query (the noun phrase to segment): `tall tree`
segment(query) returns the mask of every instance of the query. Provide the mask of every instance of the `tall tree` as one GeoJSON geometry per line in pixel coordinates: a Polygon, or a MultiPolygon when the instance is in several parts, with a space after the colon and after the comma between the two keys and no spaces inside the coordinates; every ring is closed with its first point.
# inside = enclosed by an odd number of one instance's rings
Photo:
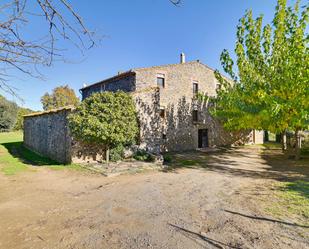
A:
{"type": "Polygon", "coordinates": [[[0,95],[0,132],[6,131],[10,131],[14,126],[16,122],[18,106],[14,103],[5,99],[4,97],[0,95]]]}
{"type": "Polygon", "coordinates": [[[74,113],[69,116],[69,121],[70,131],[76,139],[88,143],[95,143],[100,145],[106,150],[106,161],[109,162],[109,153],[110,149],[133,142],[136,138],[138,131],[137,117],[136,113],[135,104],[132,98],[129,94],[120,91],[115,93],[109,92],[96,93],[86,99],[79,105],[74,113]]]}
{"type": "MultiPolygon", "coordinates": [[[[215,115],[223,120],[226,128],[233,129],[263,129],[284,134],[287,130],[293,130],[297,141],[299,141],[299,130],[308,129],[309,113],[309,50],[308,45],[309,37],[307,32],[308,22],[309,4],[299,9],[299,1],[292,7],[287,6],[286,0],[278,0],[272,25],[268,24],[263,27],[263,15],[254,20],[251,9],[240,20],[237,29],[237,39],[235,48],[236,64],[227,50],[223,51],[220,58],[225,72],[233,79],[232,83],[224,78],[216,71],[216,76],[223,86],[219,92],[216,101],[216,108],[212,111],[215,115]],[[233,66],[237,65],[237,71],[233,66]]],[[[296,158],[299,158],[299,142],[296,142],[296,158]]]]}
{"type": "Polygon", "coordinates": [[[19,107],[16,116],[17,114],[16,121],[16,122],[14,126],[14,130],[23,130],[23,120],[24,120],[23,116],[31,113],[34,112],[33,110],[26,108],[19,107]]]}
{"type": "Polygon", "coordinates": [[[74,90],[69,87],[68,85],[63,85],[65,86],[61,86],[54,88],[51,94],[47,93],[46,93],[42,96],[41,101],[44,110],[48,110],[56,108],[58,108],[70,105],[75,106],[77,106],[79,102],[79,99],[75,94],[74,90]]]}

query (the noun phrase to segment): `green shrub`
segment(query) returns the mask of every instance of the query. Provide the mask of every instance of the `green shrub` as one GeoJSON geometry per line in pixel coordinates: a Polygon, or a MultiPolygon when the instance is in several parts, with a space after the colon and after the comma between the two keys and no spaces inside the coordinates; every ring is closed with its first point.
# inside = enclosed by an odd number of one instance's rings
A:
{"type": "Polygon", "coordinates": [[[155,160],[155,156],[149,153],[144,150],[140,150],[138,151],[134,154],[133,158],[139,161],[152,162],[156,161],[155,160]]]}
{"type": "Polygon", "coordinates": [[[73,113],[68,116],[70,131],[75,139],[87,143],[92,143],[106,147],[106,162],[108,163],[109,159],[108,155],[111,149],[116,147],[120,144],[126,145],[134,143],[139,130],[137,120],[136,107],[133,98],[130,94],[120,91],[116,92],[107,92],[95,93],[83,100],[73,113]]]}
{"type": "Polygon", "coordinates": [[[124,146],[120,144],[121,145],[119,145],[115,147],[110,150],[110,160],[114,162],[122,160],[124,156],[124,146]]]}
{"type": "Polygon", "coordinates": [[[164,160],[164,163],[171,163],[172,161],[172,156],[167,154],[163,156],[164,160]]]}

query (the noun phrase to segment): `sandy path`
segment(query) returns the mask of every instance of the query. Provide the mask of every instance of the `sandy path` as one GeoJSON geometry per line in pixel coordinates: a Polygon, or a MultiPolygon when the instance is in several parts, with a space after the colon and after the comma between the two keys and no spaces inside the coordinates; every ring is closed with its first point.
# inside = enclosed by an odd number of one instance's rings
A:
{"type": "MultiPolygon", "coordinates": [[[[208,167],[204,169],[181,169],[170,173],[156,172],[107,178],[97,175],[68,171],[54,171],[43,168],[36,172],[31,172],[9,177],[0,175],[0,248],[41,248],[88,248],[245,248],[305,248],[309,246],[307,234],[309,229],[282,223],[256,219],[266,216],[259,202],[263,194],[267,195],[267,187],[274,179],[265,176],[270,167],[257,150],[245,148],[231,153],[213,155],[207,161],[208,167]]],[[[275,175],[279,172],[271,172],[275,175]]]]}

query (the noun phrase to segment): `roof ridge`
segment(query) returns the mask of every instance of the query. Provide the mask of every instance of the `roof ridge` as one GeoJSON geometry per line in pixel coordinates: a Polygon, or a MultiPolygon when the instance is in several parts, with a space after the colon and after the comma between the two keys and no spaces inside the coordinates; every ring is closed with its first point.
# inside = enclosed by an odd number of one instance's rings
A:
{"type": "Polygon", "coordinates": [[[146,67],[140,67],[132,68],[120,74],[115,74],[115,75],[102,80],[95,83],[89,85],[80,89],[81,90],[85,89],[90,87],[113,79],[119,77],[123,76],[129,73],[134,73],[135,71],[148,69],[164,67],[180,65],[192,64],[197,63],[201,65],[214,72],[216,71],[216,70],[203,63],[198,60],[192,60],[194,61],[190,61],[183,63],[175,63],[159,65],[146,67]]]}
{"type": "Polygon", "coordinates": [[[179,65],[189,64],[196,63],[200,63],[197,61],[188,61],[190,62],[181,63],[177,63],[165,64],[152,66],[146,67],[139,67],[130,69],[133,71],[136,70],[146,69],[160,67],[172,66],[179,65]]]}

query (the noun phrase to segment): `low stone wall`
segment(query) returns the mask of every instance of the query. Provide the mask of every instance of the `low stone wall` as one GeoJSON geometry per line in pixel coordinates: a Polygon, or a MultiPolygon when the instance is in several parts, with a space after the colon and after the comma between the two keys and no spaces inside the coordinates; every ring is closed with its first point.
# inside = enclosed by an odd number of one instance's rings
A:
{"type": "Polygon", "coordinates": [[[73,107],[66,107],[60,109],[37,113],[35,113],[24,116],[24,146],[37,153],[43,156],[54,160],[60,163],[67,164],[71,163],[72,159],[71,153],[72,147],[72,140],[69,131],[67,117],[71,111],[73,107]]]}

